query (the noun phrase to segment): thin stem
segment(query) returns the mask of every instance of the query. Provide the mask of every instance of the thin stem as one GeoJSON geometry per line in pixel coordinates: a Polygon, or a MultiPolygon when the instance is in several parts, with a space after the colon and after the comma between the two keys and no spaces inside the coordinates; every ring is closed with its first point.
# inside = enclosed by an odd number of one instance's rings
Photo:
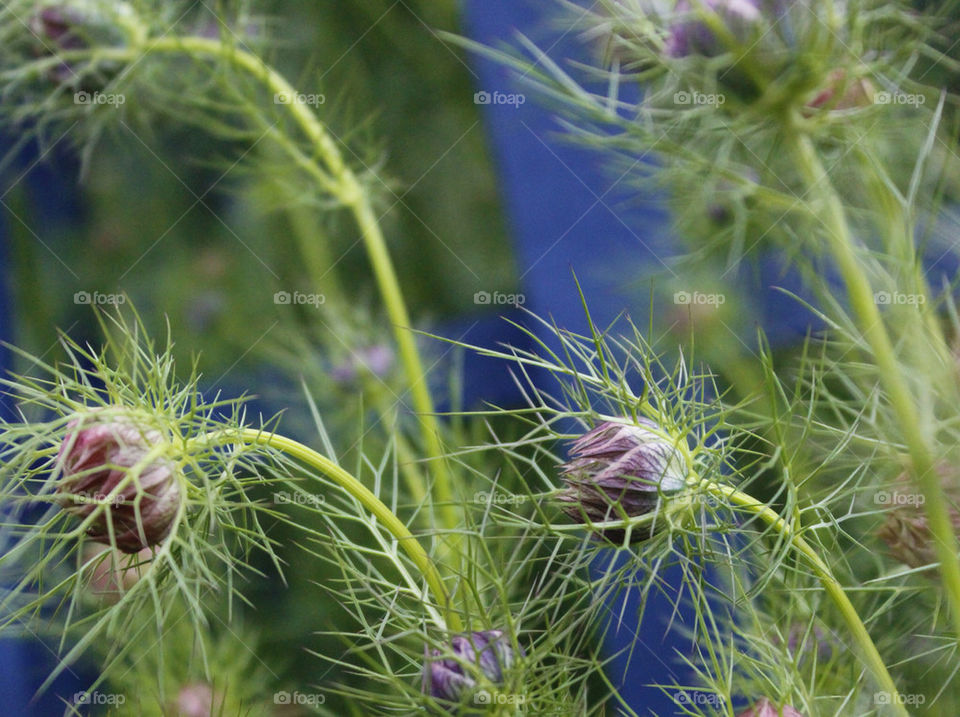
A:
{"type": "MultiPolygon", "coordinates": [[[[456,531],[460,525],[460,516],[453,499],[450,474],[441,444],[438,420],[428,388],[421,358],[413,335],[408,312],[385,240],[368,198],[353,172],[345,162],[336,144],[323,124],[306,104],[294,101],[283,104],[325,165],[325,171],[317,167],[314,173],[334,181],[323,184],[351,211],[360,230],[386,310],[394,329],[395,338],[407,378],[414,408],[418,414],[425,451],[431,461],[435,498],[448,531],[456,531]]],[[[214,39],[199,37],[161,37],[148,40],[143,47],[98,49],[97,57],[104,59],[129,60],[146,53],[159,52],[201,55],[226,59],[260,80],[271,94],[295,98],[296,90],[282,75],[255,55],[236,46],[214,39]]],[[[282,144],[293,152],[295,161],[301,162],[305,159],[292,143],[282,144]]],[[[457,542],[459,537],[453,532],[450,541],[457,542]]]]}
{"type": "Polygon", "coordinates": [[[901,715],[909,715],[881,656],[855,608],[828,566],[808,542],[795,531],[779,514],[763,503],[732,486],[708,482],[701,485],[703,489],[724,501],[755,514],[789,542],[805,559],[839,610],[862,653],[862,658],[873,674],[878,686],[889,694],[891,708],[901,715]]]}
{"type": "MultiPolygon", "coordinates": [[[[316,240],[315,233],[317,229],[310,210],[300,206],[289,209],[288,218],[313,286],[319,289],[323,285],[328,304],[332,304],[334,312],[348,301],[333,270],[334,263],[331,259],[324,243],[316,240]]],[[[400,469],[413,503],[420,505],[425,499],[425,483],[405,437],[400,431],[388,398],[378,386],[381,380],[365,370],[358,373],[365,395],[371,395],[381,422],[389,435],[393,435],[400,469]]]]}
{"type": "Polygon", "coordinates": [[[829,245],[847,288],[848,296],[861,332],[872,349],[882,385],[899,420],[900,428],[911,458],[913,475],[924,498],[924,507],[940,565],[941,578],[951,609],[956,635],[960,639],[960,565],[957,542],[948,513],[946,500],[928,443],[923,433],[921,420],[898,361],[884,322],[876,303],[871,285],[856,255],[854,241],[850,233],[843,207],[808,135],[798,133],[795,142],[795,153],[799,168],[809,185],[810,190],[823,204],[821,214],[829,245]]]}
{"type": "Polygon", "coordinates": [[[208,443],[215,441],[240,442],[273,448],[317,470],[335,482],[373,514],[376,519],[393,535],[423,576],[435,600],[444,613],[446,624],[438,627],[461,633],[463,629],[459,614],[453,610],[451,600],[435,565],[423,547],[406,526],[378,497],[351,474],[322,454],[297,441],[278,434],[252,429],[226,432],[219,431],[195,438],[189,442],[208,443]]]}

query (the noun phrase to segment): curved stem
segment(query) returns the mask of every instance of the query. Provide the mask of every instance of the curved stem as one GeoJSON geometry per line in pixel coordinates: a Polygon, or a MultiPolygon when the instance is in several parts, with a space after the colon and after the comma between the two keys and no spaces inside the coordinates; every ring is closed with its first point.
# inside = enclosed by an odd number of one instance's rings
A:
{"type": "Polygon", "coordinates": [[[873,674],[878,686],[889,694],[891,708],[901,715],[909,715],[899,695],[898,690],[862,620],[829,567],[808,542],[793,529],[778,513],[749,495],[731,486],[714,483],[700,484],[708,492],[728,503],[753,513],[786,539],[805,559],[842,615],[861,652],[864,661],[873,674]]]}
{"type": "MultiPolygon", "coordinates": [[[[326,172],[317,167],[315,173],[333,181],[323,183],[352,213],[361,233],[385,307],[391,322],[408,382],[414,409],[418,414],[425,451],[431,460],[431,470],[434,481],[434,494],[447,530],[454,531],[460,526],[459,513],[453,501],[451,480],[440,440],[439,425],[431,396],[428,390],[423,364],[413,336],[408,312],[385,240],[368,198],[352,170],[347,166],[336,144],[323,124],[306,104],[292,101],[284,104],[324,164],[326,172]]],[[[142,47],[98,49],[98,58],[128,60],[143,54],[158,52],[199,55],[226,59],[260,80],[271,94],[295,98],[296,90],[282,75],[255,55],[236,46],[215,39],[199,37],[161,37],[148,40],[142,47]]],[[[292,144],[285,144],[296,162],[301,163],[306,159],[292,144]]],[[[458,540],[455,532],[450,540],[458,540]]]]}
{"type": "Polygon", "coordinates": [[[445,614],[446,624],[439,627],[455,632],[462,632],[463,627],[459,615],[453,610],[450,597],[435,565],[421,544],[410,532],[406,525],[371,491],[351,474],[322,454],[292,439],[278,434],[252,429],[242,429],[238,431],[216,432],[195,438],[189,442],[208,443],[214,440],[221,440],[225,442],[240,442],[273,448],[317,470],[335,482],[373,514],[378,521],[393,535],[423,576],[435,600],[445,614]]]}
{"type": "Polygon", "coordinates": [[[957,638],[960,639],[960,564],[957,541],[950,519],[938,472],[923,431],[919,413],[910,392],[882,317],[876,303],[871,285],[856,255],[854,241],[850,233],[843,207],[808,135],[798,133],[795,142],[795,153],[801,173],[808,182],[810,191],[822,201],[822,219],[829,245],[847,288],[848,296],[861,332],[873,351],[881,383],[886,390],[891,405],[899,420],[899,426],[910,455],[912,472],[925,501],[924,508],[939,561],[942,580],[950,606],[957,638]]]}

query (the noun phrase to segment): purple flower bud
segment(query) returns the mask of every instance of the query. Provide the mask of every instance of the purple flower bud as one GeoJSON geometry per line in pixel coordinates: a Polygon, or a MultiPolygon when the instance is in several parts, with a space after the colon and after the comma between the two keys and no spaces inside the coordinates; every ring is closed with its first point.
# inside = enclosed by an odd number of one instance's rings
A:
{"type": "MultiPolygon", "coordinates": [[[[832,657],[837,641],[831,637],[818,625],[814,625],[810,630],[804,622],[795,622],[790,625],[787,635],[787,650],[801,661],[816,652],[818,662],[827,662],[832,657]]],[[[778,635],[773,635],[772,643],[779,646],[782,642],[778,635]]]]}
{"type": "MultiPolygon", "coordinates": [[[[565,488],[557,496],[567,514],[577,521],[603,522],[628,517],[636,517],[653,512],[658,508],[661,495],[675,493],[683,489],[686,484],[683,458],[677,447],[655,432],[656,424],[641,418],[638,425],[609,422],[601,423],[573,443],[571,450],[571,459],[562,469],[565,488]]],[[[613,542],[622,542],[624,530],[604,530],[603,535],[613,542]]],[[[648,539],[652,533],[635,529],[632,534],[633,541],[648,539]]]]}
{"type": "Polygon", "coordinates": [[[388,345],[377,344],[359,349],[353,355],[350,360],[334,367],[331,372],[331,376],[337,383],[346,384],[356,381],[362,370],[370,373],[379,378],[384,378],[393,366],[394,356],[392,349],[388,345]]]}
{"type": "MultiPolygon", "coordinates": [[[[53,56],[63,52],[82,50],[98,45],[117,46],[126,42],[126,32],[116,21],[116,17],[131,12],[127,3],[119,2],[113,5],[110,14],[99,13],[91,7],[81,9],[64,4],[51,4],[38,9],[30,19],[30,28],[36,38],[34,53],[38,56],[53,56]]],[[[77,84],[82,79],[84,83],[92,83],[89,88],[96,89],[107,81],[104,73],[113,74],[112,65],[102,64],[96,76],[79,78],[76,69],[70,63],[64,62],[49,71],[48,75],[51,81],[70,84],[87,89],[86,84],[77,84]]]]}
{"type": "Polygon", "coordinates": [[[93,541],[111,544],[110,529],[111,524],[116,547],[124,552],[133,553],[158,544],[168,535],[181,502],[181,492],[176,466],[168,459],[160,457],[141,467],[137,476],[130,475],[130,469],[142,462],[151,449],[162,440],[161,432],[149,429],[124,416],[118,416],[118,409],[112,409],[109,415],[90,415],[70,422],[57,459],[62,476],[56,491],[63,496],[62,503],[67,511],[81,518],[97,514],[87,533],[93,541]]]}
{"type": "MultiPolygon", "coordinates": [[[[682,17],[673,27],[667,42],[667,53],[673,57],[683,57],[694,54],[710,57],[719,55],[728,49],[723,42],[698,15],[697,5],[685,0],[681,0],[677,3],[676,10],[682,17]]],[[[760,7],[760,0],[702,0],[703,8],[715,13],[738,42],[746,42],[756,30],[762,18],[760,7]]]]}
{"type": "Polygon", "coordinates": [[[763,698],[751,707],[739,713],[736,717],[804,717],[804,715],[791,706],[785,705],[781,708],[779,708],[767,698],[763,698]]]}
{"type": "MultiPolygon", "coordinates": [[[[495,685],[503,683],[505,671],[516,662],[517,653],[501,630],[489,630],[452,637],[449,651],[431,650],[425,662],[423,676],[423,691],[435,698],[446,702],[459,703],[465,692],[477,686],[477,678],[481,676],[495,685]]],[[[519,655],[524,654],[521,648],[519,655]]]]}

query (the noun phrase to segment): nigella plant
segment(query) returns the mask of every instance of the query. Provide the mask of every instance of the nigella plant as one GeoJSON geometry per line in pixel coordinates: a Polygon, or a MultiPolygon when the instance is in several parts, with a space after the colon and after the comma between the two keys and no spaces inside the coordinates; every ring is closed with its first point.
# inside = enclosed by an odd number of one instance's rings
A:
{"type": "MultiPolygon", "coordinates": [[[[395,268],[380,209],[391,188],[352,117],[343,133],[321,87],[306,94],[270,62],[280,47],[249,1],[200,8],[197,3],[11,0],[0,9],[0,117],[27,141],[70,140],[95,165],[98,141],[180,121],[203,136],[197,147],[225,154],[264,208],[282,212],[296,237],[292,249],[265,231],[257,248],[317,284],[313,293],[269,286],[283,338],[261,352],[302,387],[297,410],[269,417],[176,357],[172,339],[157,343],[124,294],[111,295],[117,311],[98,311],[102,348],[63,335],[50,360],[17,350],[21,370],[1,380],[13,417],[0,424],[0,627],[4,635],[40,635],[60,660],[42,690],[82,659],[94,661],[100,676],[66,710],[107,703],[118,714],[528,714],[640,714],[620,686],[637,680],[668,695],[681,715],[956,714],[960,624],[958,362],[960,327],[951,280],[933,283],[922,260],[925,246],[957,253],[938,239],[941,203],[955,187],[955,97],[932,78],[957,70],[949,51],[950,18],[890,3],[605,0],[576,10],[563,29],[594,61],[561,64],[522,37],[516,52],[495,51],[444,35],[515,68],[556,109],[564,127],[637,186],[665,191],[688,255],[671,265],[683,278],[710,277],[720,294],[676,293],[673,307],[636,324],[630,317],[577,334],[526,312],[518,348],[434,343],[508,365],[525,405],[472,410],[439,393],[395,268]],[[769,253],[802,276],[811,296],[800,301],[820,323],[795,351],[781,353],[730,330],[718,297],[736,293],[747,262],[769,253]],[[652,597],[662,597],[685,648],[662,659],[685,666],[687,678],[653,684],[644,673],[652,597]],[[338,229],[361,248],[380,305],[367,313],[331,273],[340,262],[323,232],[338,229]],[[626,674],[616,674],[606,638],[630,631],[626,674]],[[917,224],[929,228],[930,244],[917,242],[917,224]],[[676,339],[680,322],[697,341],[676,339]]],[[[211,292],[191,322],[202,331],[221,320],[242,331],[259,280],[247,280],[234,257],[190,258],[208,277],[239,274],[243,297],[235,312],[211,292]]],[[[81,291],[73,303],[100,303],[81,291]]]]}

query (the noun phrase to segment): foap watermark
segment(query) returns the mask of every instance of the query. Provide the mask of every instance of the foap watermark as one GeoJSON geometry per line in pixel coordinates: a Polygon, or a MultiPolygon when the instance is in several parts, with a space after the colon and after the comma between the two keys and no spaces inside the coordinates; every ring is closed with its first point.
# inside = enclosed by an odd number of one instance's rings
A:
{"type": "Polygon", "coordinates": [[[721,697],[715,693],[694,690],[694,691],[683,690],[676,693],[674,698],[678,705],[693,705],[719,707],[723,704],[721,697]]]}
{"type": "Polygon", "coordinates": [[[102,93],[98,91],[93,92],[79,91],[74,94],[73,100],[75,105],[110,105],[116,107],[123,105],[126,101],[125,95],[118,93],[102,93]]]}
{"type": "Polygon", "coordinates": [[[721,503],[714,495],[707,493],[698,493],[688,491],[670,498],[670,506],[680,508],[685,507],[696,508],[700,507],[710,509],[716,509],[721,507],[721,503]]]}
{"type": "Polygon", "coordinates": [[[918,693],[910,694],[891,694],[890,692],[883,691],[874,693],[874,703],[877,705],[890,705],[894,704],[903,705],[911,705],[916,706],[925,704],[926,696],[918,693]]]}
{"type": "Polygon", "coordinates": [[[278,305],[303,305],[312,306],[318,308],[325,303],[326,299],[325,295],[317,293],[316,294],[297,291],[292,292],[284,291],[279,291],[274,294],[274,303],[278,305]]]}
{"type": "Polygon", "coordinates": [[[109,494],[69,494],[69,500],[73,503],[79,505],[108,505],[115,508],[122,505],[126,502],[122,493],[109,494]]]}
{"type": "Polygon", "coordinates": [[[917,493],[906,493],[885,491],[881,490],[874,493],[874,503],[878,505],[901,506],[922,506],[925,502],[925,495],[917,493]]]}
{"type": "Polygon", "coordinates": [[[480,689],[474,693],[473,700],[474,704],[483,705],[523,705],[526,701],[526,696],[522,694],[510,693],[480,689]]]}
{"type": "Polygon", "coordinates": [[[478,105],[507,105],[517,108],[526,102],[525,95],[520,93],[505,93],[497,91],[479,91],[474,94],[474,103],[478,105]]]}
{"type": "Polygon", "coordinates": [[[679,291],[674,293],[673,299],[675,304],[680,305],[704,305],[718,307],[724,304],[726,300],[725,294],[720,293],[712,294],[698,292],[679,291]]]}
{"type": "Polygon", "coordinates": [[[925,104],[926,98],[924,94],[905,93],[897,91],[895,92],[877,92],[874,96],[874,103],[881,105],[911,105],[915,107],[925,104]]]}
{"type": "Polygon", "coordinates": [[[493,491],[489,492],[485,491],[479,491],[474,494],[474,502],[482,504],[511,505],[518,505],[523,503],[527,500],[526,496],[513,495],[505,493],[500,493],[493,491]]]}
{"type": "Polygon", "coordinates": [[[324,693],[308,693],[280,691],[273,694],[273,702],[277,705],[290,705],[317,706],[325,704],[326,698],[324,693]]]}
{"type": "Polygon", "coordinates": [[[924,294],[911,294],[899,292],[895,292],[880,291],[874,293],[874,300],[877,305],[922,305],[926,303],[926,298],[924,294]]]}
{"type": "Polygon", "coordinates": [[[126,696],[121,693],[107,693],[96,691],[81,691],[73,695],[73,705],[119,706],[125,704],[126,700],[126,696]]]}
{"type": "Polygon", "coordinates": [[[474,303],[477,305],[511,305],[517,307],[522,306],[525,302],[525,295],[521,293],[509,294],[497,291],[491,292],[483,291],[479,291],[474,294],[474,303]]]}
{"type": "Polygon", "coordinates": [[[691,105],[719,106],[725,104],[725,95],[718,93],[703,93],[695,91],[690,92],[686,91],[679,91],[674,94],[673,99],[674,104],[686,106],[691,105]]]}
{"type": "Polygon", "coordinates": [[[273,503],[278,504],[311,505],[322,505],[325,501],[325,496],[321,494],[314,494],[295,492],[282,491],[273,493],[273,503]]]}
{"type": "Polygon", "coordinates": [[[127,299],[126,295],[121,293],[102,293],[98,291],[89,292],[87,291],[79,291],[74,294],[73,300],[76,305],[108,305],[117,306],[125,304],[127,299]]]}
{"type": "Polygon", "coordinates": [[[283,92],[274,94],[274,104],[283,105],[304,105],[316,107],[325,103],[325,95],[321,94],[308,94],[296,92],[283,92]]]}

